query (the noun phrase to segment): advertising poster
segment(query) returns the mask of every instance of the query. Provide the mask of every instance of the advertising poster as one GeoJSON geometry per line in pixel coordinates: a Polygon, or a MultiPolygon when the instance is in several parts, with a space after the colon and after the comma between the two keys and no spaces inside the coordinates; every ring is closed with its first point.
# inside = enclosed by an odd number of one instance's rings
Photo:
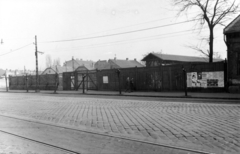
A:
{"type": "Polygon", "coordinates": [[[190,88],[199,87],[205,88],[216,87],[224,87],[224,72],[222,71],[220,72],[191,72],[187,73],[187,87],[192,87],[190,88]]]}

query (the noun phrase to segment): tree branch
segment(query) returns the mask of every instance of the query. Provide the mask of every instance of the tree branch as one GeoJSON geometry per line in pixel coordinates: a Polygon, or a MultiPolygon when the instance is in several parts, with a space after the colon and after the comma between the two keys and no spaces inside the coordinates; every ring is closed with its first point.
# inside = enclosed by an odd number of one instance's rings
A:
{"type": "Polygon", "coordinates": [[[219,0],[217,0],[214,6],[213,14],[211,22],[211,25],[215,26],[213,24],[214,19],[216,15],[217,7],[219,0]]]}

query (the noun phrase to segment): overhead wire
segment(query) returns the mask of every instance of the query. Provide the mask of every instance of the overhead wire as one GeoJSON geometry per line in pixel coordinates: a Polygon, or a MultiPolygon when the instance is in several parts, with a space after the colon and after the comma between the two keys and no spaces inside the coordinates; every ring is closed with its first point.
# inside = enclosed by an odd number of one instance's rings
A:
{"type": "Polygon", "coordinates": [[[200,28],[198,29],[193,29],[181,31],[169,33],[162,34],[160,35],[156,35],[148,37],[145,37],[133,39],[120,41],[108,42],[107,43],[95,44],[91,45],[79,46],[75,48],[63,48],[63,50],[67,50],[70,51],[67,49],[73,50],[81,48],[86,48],[91,47],[89,48],[103,46],[116,45],[120,43],[120,44],[134,42],[144,40],[142,41],[147,40],[151,40],[163,38],[167,38],[175,36],[187,35],[186,34],[174,35],[173,34],[183,33],[186,32],[190,32],[194,30],[205,29],[207,28],[200,28]],[[173,35],[171,36],[163,37],[161,36],[166,36],[164,35],[173,35]]]}
{"type": "Polygon", "coordinates": [[[84,40],[93,39],[107,37],[121,35],[126,34],[139,32],[144,31],[155,29],[161,28],[164,27],[176,25],[185,23],[190,22],[197,20],[199,19],[191,19],[193,20],[189,20],[181,22],[170,24],[163,25],[152,27],[141,29],[129,31],[126,31],[124,32],[111,34],[103,35],[88,37],[79,38],[75,39],[59,40],[54,41],[50,41],[38,42],[41,43],[51,43],[64,42],[77,41],[84,40]]]}
{"type": "Polygon", "coordinates": [[[11,51],[0,55],[1,56],[3,56],[11,53],[17,51],[26,47],[30,45],[32,45],[32,43],[30,43],[28,44],[23,46],[16,49],[12,50],[11,51]]]}
{"type": "MultiPolygon", "coordinates": [[[[136,26],[145,24],[150,23],[151,23],[164,20],[169,19],[176,17],[177,16],[171,16],[173,17],[169,17],[153,20],[144,22],[135,24],[122,27],[115,28],[106,30],[105,31],[101,31],[97,32],[84,35],[82,36],[87,36],[91,35],[96,34],[107,32],[115,30],[123,29],[136,26]]],[[[191,12],[193,13],[188,13],[190,14],[197,13],[195,12],[191,12]]]]}

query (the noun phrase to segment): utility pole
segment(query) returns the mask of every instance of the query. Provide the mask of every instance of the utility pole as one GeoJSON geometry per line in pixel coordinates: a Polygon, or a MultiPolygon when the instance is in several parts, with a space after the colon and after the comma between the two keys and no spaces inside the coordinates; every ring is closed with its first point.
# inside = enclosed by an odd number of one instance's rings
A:
{"type": "Polygon", "coordinates": [[[73,72],[75,68],[74,67],[74,57],[72,57],[72,64],[73,72]]]}
{"type": "Polygon", "coordinates": [[[35,49],[36,63],[36,87],[35,92],[39,92],[38,81],[38,57],[37,44],[37,37],[35,34],[35,49]]]}

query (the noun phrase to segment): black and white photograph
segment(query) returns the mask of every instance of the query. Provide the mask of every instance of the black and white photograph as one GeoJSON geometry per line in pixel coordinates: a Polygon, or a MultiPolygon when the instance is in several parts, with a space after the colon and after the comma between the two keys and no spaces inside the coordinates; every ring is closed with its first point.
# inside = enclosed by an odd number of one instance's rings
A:
{"type": "Polygon", "coordinates": [[[0,0],[0,154],[240,154],[240,0],[234,0],[0,0]]]}

